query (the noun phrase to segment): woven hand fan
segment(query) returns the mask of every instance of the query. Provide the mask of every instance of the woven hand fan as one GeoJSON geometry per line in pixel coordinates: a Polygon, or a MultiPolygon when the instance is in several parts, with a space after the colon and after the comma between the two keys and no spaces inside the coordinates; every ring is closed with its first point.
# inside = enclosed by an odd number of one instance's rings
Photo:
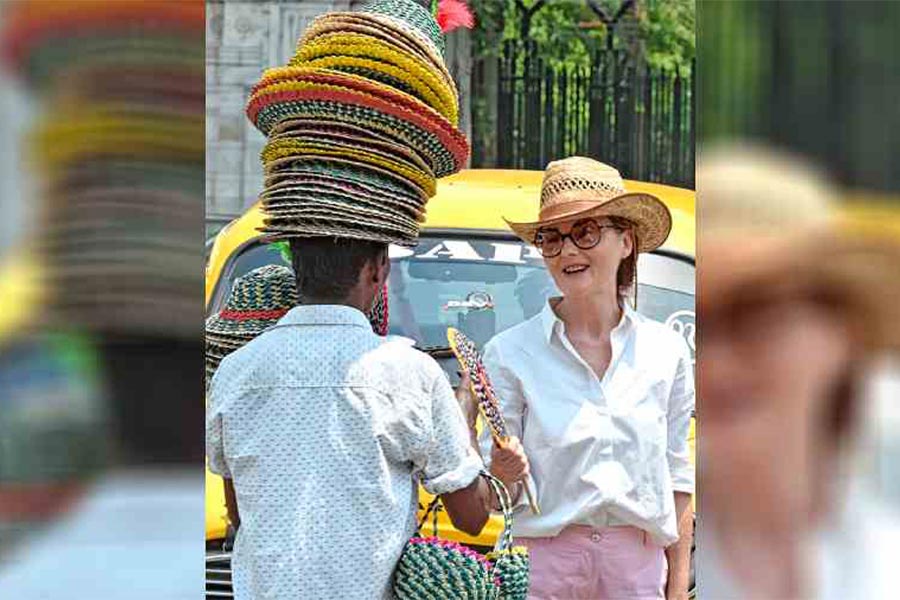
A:
{"type": "MultiPolygon", "coordinates": [[[[496,444],[505,441],[508,437],[506,425],[501,412],[499,402],[483,364],[481,357],[474,343],[461,332],[454,328],[448,328],[447,337],[451,349],[463,369],[469,373],[473,392],[477,400],[480,411],[491,432],[492,437],[496,444]]],[[[526,481],[522,482],[533,514],[540,514],[540,510],[526,481]]]]}

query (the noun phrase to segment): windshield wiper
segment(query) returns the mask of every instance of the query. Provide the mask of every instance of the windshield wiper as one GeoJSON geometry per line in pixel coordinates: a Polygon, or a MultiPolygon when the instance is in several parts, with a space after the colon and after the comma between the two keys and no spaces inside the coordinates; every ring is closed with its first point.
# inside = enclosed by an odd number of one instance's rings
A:
{"type": "Polygon", "coordinates": [[[427,346],[425,347],[415,346],[415,348],[425,353],[434,358],[452,358],[454,355],[451,348],[448,346],[427,346]]]}

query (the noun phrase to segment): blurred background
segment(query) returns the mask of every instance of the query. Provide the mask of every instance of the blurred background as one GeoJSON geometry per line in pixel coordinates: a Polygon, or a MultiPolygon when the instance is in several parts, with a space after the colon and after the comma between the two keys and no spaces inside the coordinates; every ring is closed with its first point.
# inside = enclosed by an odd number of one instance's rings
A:
{"type": "MultiPolygon", "coordinates": [[[[199,245],[256,200],[262,139],[243,115],[243,100],[264,67],[285,62],[307,22],[323,11],[354,8],[358,1],[266,1],[96,2],[92,0],[9,0],[0,4],[0,187],[0,576],[4,597],[93,596],[197,597],[203,582],[202,384],[203,260],[199,245]]],[[[790,2],[655,0],[546,1],[472,0],[479,26],[449,36],[447,62],[461,89],[463,128],[472,137],[472,167],[542,168],[548,160],[575,153],[599,155],[620,166],[625,177],[698,188],[702,297],[704,205],[716,206],[695,177],[695,163],[717,147],[748,142],[804,160],[832,183],[830,217],[856,239],[900,240],[900,63],[900,2],[794,1],[790,2]]],[[[882,350],[867,358],[868,369],[845,459],[852,468],[835,479],[834,504],[848,503],[851,486],[864,489],[867,500],[849,504],[859,526],[845,527],[838,511],[827,513],[849,566],[867,576],[872,547],[854,537],[868,513],[889,524],[900,507],[900,415],[896,360],[882,350]]],[[[704,403],[716,402],[698,390],[701,505],[709,446],[704,444],[704,403]]],[[[898,270],[865,289],[866,294],[891,299],[898,270]]],[[[780,448],[773,427],[760,429],[757,448],[780,448]]],[[[767,473],[738,473],[752,483],[767,473]]]]}
{"type": "MultiPolygon", "coordinates": [[[[896,593],[886,564],[877,557],[900,548],[897,519],[900,508],[900,390],[897,354],[900,332],[874,308],[900,304],[900,110],[896,107],[900,84],[900,2],[698,0],[697,6],[698,56],[698,290],[700,344],[698,350],[699,546],[699,597],[890,597],[896,593]],[[827,352],[821,345],[804,355],[783,357],[784,371],[759,371],[743,389],[735,389],[752,363],[739,368],[729,361],[747,344],[757,343],[772,356],[781,356],[777,329],[786,310],[823,302],[823,298],[800,298],[802,283],[838,269],[838,261],[853,273],[828,290],[871,308],[855,312],[857,329],[878,328],[879,341],[869,346],[852,345],[853,392],[835,390],[821,378],[819,396],[837,395],[848,412],[837,418],[843,425],[833,431],[815,410],[812,391],[805,400],[775,391],[778,380],[802,380],[804,372],[825,364],[827,352]],[[777,266],[786,253],[793,253],[795,298],[769,300],[777,266]],[[719,249],[722,231],[730,231],[734,244],[746,244],[741,258],[728,267],[719,249]],[[753,270],[770,273],[739,290],[741,301],[726,300],[727,293],[738,292],[736,280],[753,270]],[[735,537],[750,538],[777,521],[781,529],[766,542],[732,543],[735,537]],[[770,243],[782,243],[784,250],[756,259],[752,253],[770,243]],[[795,585],[793,596],[766,587],[772,580],[795,585]],[[806,411],[789,407],[809,400],[806,411]],[[774,551],[790,545],[797,553],[774,551]],[[802,459],[790,460],[794,446],[802,459]]],[[[792,339],[805,342],[814,336],[813,327],[799,326],[792,339]]]]}
{"type": "Polygon", "coordinates": [[[900,188],[900,156],[896,155],[900,138],[900,111],[896,110],[896,99],[900,86],[900,42],[896,35],[900,6],[891,1],[853,1],[769,2],[701,0],[698,4],[698,45],[703,74],[700,99],[701,141],[704,145],[721,139],[748,138],[763,140],[805,156],[826,168],[830,177],[844,187],[861,190],[868,200],[891,200],[900,188]]]}
{"type": "Polygon", "coordinates": [[[202,585],[200,561],[203,522],[202,257],[204,138],[204,6],[202,0],[178,2],[100,2],[92,0],[21,0],[0,3],[0,186],[0,540],[0,590],[9,598],[121,597],[124,589],[136,597],[198,597],[202,585]]]}

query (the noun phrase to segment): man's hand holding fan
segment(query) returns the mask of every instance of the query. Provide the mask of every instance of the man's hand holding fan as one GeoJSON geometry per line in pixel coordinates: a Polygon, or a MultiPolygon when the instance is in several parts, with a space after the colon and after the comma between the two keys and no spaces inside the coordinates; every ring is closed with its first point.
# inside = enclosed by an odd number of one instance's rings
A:
{"type": "Polygon", "coordinates": [[[451,349],[462,367],[462,374],[458,393],[468,424],[474,430],[477,413],[481,414],[490,430],[494,442],[491,455],[491,472],[515,495],[515,486],[521,482],[532,510],[535,514],[540,514],[539,508],[527,483],[528,464],[521,441],[514,436],[509,436],[500,408],[499,403],[477,350],[473,343],[464,334],[453,328],[448,328],[448,339],[451,349]]]}

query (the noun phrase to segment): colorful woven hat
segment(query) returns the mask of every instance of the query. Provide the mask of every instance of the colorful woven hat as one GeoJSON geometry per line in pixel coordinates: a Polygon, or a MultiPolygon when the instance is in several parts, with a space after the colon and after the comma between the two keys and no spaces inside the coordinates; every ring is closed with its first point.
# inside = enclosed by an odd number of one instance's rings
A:
{"type": "Polygon", "coordinates": [[[330,236],[412,245],[416,242],[428,199],[436,193],[436,179],[457,171],[465,165],[470,150],[466,138],[457,128],[459,115],[457,91],[442,59],[443,34],[433,15],[413,0],[374,1],[357,13],[331,13],[316,18],[299,40],[296,52],[288,66],[267,70],[253,88],[247,106],[247,117],[269,139],[261,154],[266,185],[260,196],[265,214],[263,231],[272,239],[330,236]]]}
{"type": "Polygon", "coordinates": [[[307,30],[307,35],[317,35],[321,33],[337,31],[350,31],[377,37],[392,44],[405,53],[423,58],[431,63],[454,93],[457,94],[455,84],[444,63],[442,55],[430,41],[402,21],[370,12],[361,19],[358,13],[331,13],[316,20],[307,30]]]}
{"type": "Polygon", "coordinates": [[[267,265],[253,270],[236,280],[223,310],[206,320],[206,333],[233,339],[251,339],[275,323],[292,308],[297,305],[298,299],[294,274],[289,268],[278,265],[267,265]]]}
{"type": "Polygon", "coordinates": [[[424,213],[415,195],[408,194],[407,190],[396,190],[361,180],[337,170],[333,172],[320,171],[316,168],[321,166],[315,163],[305,163],[288,170],[280,171],[274,176],[267,178],[267,188],[260,197],[264,205],[303,202],[308,193],[317,192],[318,188],[309,186],[321,186],[323,193],[339,191],[349,194],[353,194],[356,200],[364,204],[373,204],[377,207],[382,206],[392,206],[419,221],[424,220],[424,213]]]}
{"type": "Polygon", "coordinates": [[[419,35],[427,39],[443,54],[445,47],[442,30],[433,15],[417,2],[402,0],[374,0],[360,9],[364,13],[379,15],[393,19],[408,26],[419,35]]]}
{"type": "Polygon", "coordinates": [[[238,349],[274,324],[298,303],[294,273],[290,268],[279,265],[267,265],[253,270],[236,280],[223,310],[207,319],[206,324],[206,374],[208,383],[223,358],[238,349]]]}
{"type": "MultiPolygon", "coordinates": [[[[359,123],[368,126],[379,123],[388,125],[374,128],[402,138],[407,129],[416,134],[410,147],[426,157],[448,153],[454,157],[452,169],[459,170],[468,158],[468,144],[463,135],[442,115],[427,104],[407,93],[372,79],[350,73],[343,73],[330,69],[288,68],[267,70],[262,80],[253,88],[247,109],[247,115],[262,133],[269,136],[273,128],[282,120],[303,117],[308,102],[329,102],[321,111],[335,120],[346,121],[343,117],[347,113],[360,115],[359,123]],[[430,137],[436,137],[438,145],[425,152],[421,149],[424,144],[415,140],[423,134],[430,137]],[[334,104],[341,104],[351,108],[340,111],[335,110],[334,104]],[[360,108],[371,109],[364,112],[360,108]]],[[[433,163],[432,167],[439,176],[447,169],[433,163]]]]}
{"type": "Polygon", "coordinates": [[[380,292],[376,297],[372,307],[367,316],[372,326],[375,333],[381,336],[385,336],[388,334],[389,322],[388,289],[386,283],[382,288],[380,292]]]}
{"type": "Polygon", "coordinates": [[[398,50],[377,38],[358,34],[343,34],[336,33],[320,36],[301,46],[290,64],[339,71],[346,69],[350,73],[357,73],[374,82],[401,83],[400,88],[434,109],[456,126],[458,122],[458,100],[453,88],[426,61],[398,50]]]}
{"type": "Polygon", "coordinates": [[[402,106],[358,93],[343,93],[339,94],[287,92],[267,100],[253,99],[248,107],[248,115],[260,131],[267,135],[281,121],[301,118],[330,119],[368,127],[400,138],[427,160],[431,159],[433,172],[438,177],[454,173],[463,167],[468,157],[468,143],[460,132],[446,127],[440,121],[430,120],[402,106]]]}

